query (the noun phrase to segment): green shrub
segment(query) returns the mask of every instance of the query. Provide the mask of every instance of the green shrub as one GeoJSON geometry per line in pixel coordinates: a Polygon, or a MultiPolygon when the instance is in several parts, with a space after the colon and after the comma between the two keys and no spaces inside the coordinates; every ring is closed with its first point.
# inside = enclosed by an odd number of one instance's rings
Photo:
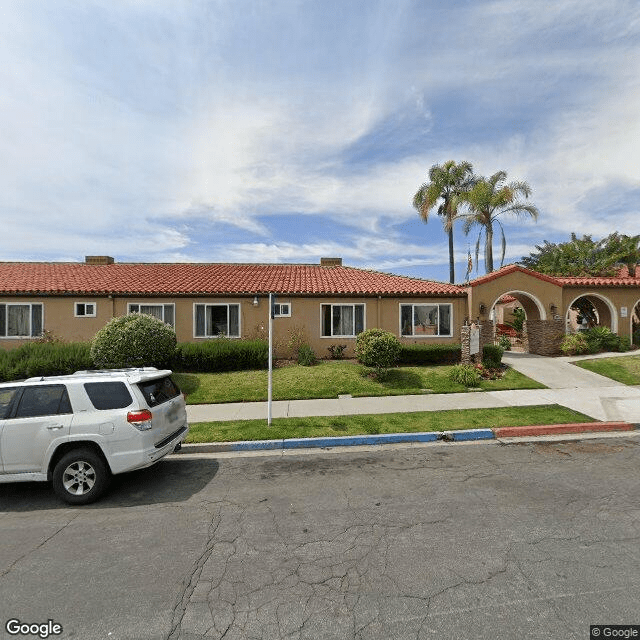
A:
{"type": "Polygon", "coordinates": [[[268,342],[264,340],[241,340],[222,338],[218,338],[207,341],[194,343],[181,343],[177,345],[172,364],[172,368],[178,371],[189,372],[211,373],[227,371],[267,369],[268,365],[268,342]]]}
{"type": "Polygon", "coordinates": [[[596,326],[584,332],[587,340],[593,344],[595,351],[625,351],[622,347],[621,338],[606,327],[596,326]]]}
{"type": "Polygon", "coordinates": [[[564,336],[560,344],[560,350],[565,355],[578,355],[595,352],[594,345],[589,341],[584,333],[576,333],[574,334],[568,334],[564,336]]]}
{"type": "Polygon", "coordinates": [[[155,366],[161,368],[170,365],[175,353],[176,345],[176,333],[171,327],[155,317],[149,315],[136,313],[112,319],[101,329],[95,334],[91,347],[91,356],[97,368],[117,368],[147,366],[155,366]]]}
{"type": "Polygon", "coordinates": [[[299,365],[306,366],[312,366],[316,364],[317,360],[316,355],[313,350],[309,345],[304,344],[299,346],[297,353],[297,361],[299,365]]]}
{"type": "Polygon", "coordinates": [[[510,336],[503,335],[499,337],[498,344],[502,349],[506,351],[510,351],[511,349],[511,341],[509,337],[510,336]]]}
{"type": "Polygon", "coordinates": [[[487,344],[483,346],[483,356],[482,360],[485,367],[492,368],[496,368],[500,367],[502,361],[502,357],[504,353],[504,349],[498,345],[487,344]]]}
{"type": "Polygon", "coordinates": [[[84,370],[92,368],[93,364],[88,343],[78,343],[46,342],[34,341],[9,351],[0,351],[0,380],[7,381],[39,376],[67,375],[79,370],[84,370]]]}
{"type": "Polygon", "coordinates": [[[332,359],[343,359],[345,350],[347,349],[347,345],[341,344],[343,345],[329,345],[328,350],[332,359]]]}
{"type": "Polygon", "coordinates": [[[482,378],[480,370],[473,365],[464,364],[460,364],[452,367],[448,375],[451,381],[468,387],[477,387],[480,383],[482,378]]]}
{"type": "Polygon", "coordinates": [[[427,345],[419,344],[402,344],[398,360],[399,364],[420,366],[454,364],[459,363],[461,359],[461,344],[431,344],[427,345]]]}
{"type": "Polygon", "coordinates": [[[356,339],[356,355],[360,363],[366,366],[375,368],[379,370],[387,369],[395,365],[398,360],[401,349],[401,345],[397,337],[392,333],[379,329],[374,328],[363,332],[358,335],[356,339]]]}

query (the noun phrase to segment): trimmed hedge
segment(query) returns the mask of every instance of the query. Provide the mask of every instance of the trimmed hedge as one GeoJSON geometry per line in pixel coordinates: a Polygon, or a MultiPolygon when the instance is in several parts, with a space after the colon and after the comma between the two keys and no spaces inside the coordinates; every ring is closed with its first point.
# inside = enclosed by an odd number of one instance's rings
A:
{"type": "Polygon", "coordinates": [[[58,342],[48,343],[33,342],[9,351],[0,350],[0,381],[7,381],[39,376],[68,375],[80,370],[92,369],[93,365],[89,343],[62,343],[58,342]]]}
{"type": "Polygon", "coordinates": [[[398,363],[405,365],[421,365],[458,364],[461,360],[461,344],[433,344],[429,345],[417,344],[403,344],[399,356],[398,363]]]}
{"type": "Polygon", "coordinates": [[[175,355],[171,366],[175,371],[211,373],[226,371],[257,369],[264,369],[268,367],[268,342],[264,340],[237,340],[218,338],[210,341],[195,343],[181,343],[177,345],[175,355]]]}
{"type": "Polygon", "coordinates": [[[496,367],[500,366],[504,352],[504,349],[498,345],[487,344],[483,346],[483,356],[482,360],[484,365],[490,367],[496,367]]]}

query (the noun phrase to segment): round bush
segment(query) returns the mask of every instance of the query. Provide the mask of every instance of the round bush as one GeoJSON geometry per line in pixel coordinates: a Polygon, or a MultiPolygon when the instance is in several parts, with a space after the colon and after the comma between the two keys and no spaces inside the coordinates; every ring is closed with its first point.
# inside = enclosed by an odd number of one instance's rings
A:
{"type": "Polygon", "coordinates": [[[96,367],[101,368],[117,368],[151,366],[162,367],[168,366],[174,354],[176,347],[176,333],[171,327],[155,317],[144,314],[132,314],[126,316],[115,318],[110,321],[94,336],[91,347],[91,356],[96,367]]]}
{"type": "Polygon", "coordinates": [[[401,344],[395,335],[389,332],[379,329],[370,329],[359,334],[356,339],[356,355],[360,363],[366,366],[381,369],[391,368],[398,360],[401,350],[401,344]]]}

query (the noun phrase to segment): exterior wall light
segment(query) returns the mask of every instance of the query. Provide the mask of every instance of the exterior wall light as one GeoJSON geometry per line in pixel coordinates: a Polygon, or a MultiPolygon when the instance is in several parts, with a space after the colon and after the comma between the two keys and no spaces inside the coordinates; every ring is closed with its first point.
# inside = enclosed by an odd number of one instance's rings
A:
{"type": "Polygon", "coordinates": [[[253,302],[253,306],[256,307],[259,305],[259,301],[258,296],[254,296],[253,302]]]}
{"type": "Polygon", "coordinates": [[[480,314],[485,314],[486,310],[486,306],[484,303],[480,303],[479,308],[479,309],[480,314]]]}

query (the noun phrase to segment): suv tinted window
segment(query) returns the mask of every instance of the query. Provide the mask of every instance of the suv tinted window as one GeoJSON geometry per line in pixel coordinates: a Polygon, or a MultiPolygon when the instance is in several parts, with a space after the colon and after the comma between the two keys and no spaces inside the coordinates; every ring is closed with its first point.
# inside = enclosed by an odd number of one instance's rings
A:
{"type": "Polygon", "coordinates": [[[127,407],[131,405],[133,400],[129,391],[125,383],[117,381],[107,381],[103,382],[84,383],[84,388],[95,409],[102,410],[118,409],[127,407]]]}
{"type": "Polygon", "coordinates": [[[163,403],[179,395],[180,391],[174,381],[168,375],[167,377],[147,382],[139,383],[138,386],[141,390],[150,408],[163,403]]]}
{"type": "Polygon", "coordinates": [[[25,387],[19,402],[15,418],[35,417],[62,414],[67,414],[72,412],[71,406],[65,385],[52,385],[50,386],[41,386],[25,387]]]}
{"type": "Polygon", "coordinates": [[[10,411],[13,400],[15,397],[18,390],[17,388],[2,388],[0,391],[0,419],[5,419],[10,411]]]}

